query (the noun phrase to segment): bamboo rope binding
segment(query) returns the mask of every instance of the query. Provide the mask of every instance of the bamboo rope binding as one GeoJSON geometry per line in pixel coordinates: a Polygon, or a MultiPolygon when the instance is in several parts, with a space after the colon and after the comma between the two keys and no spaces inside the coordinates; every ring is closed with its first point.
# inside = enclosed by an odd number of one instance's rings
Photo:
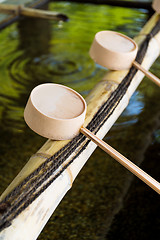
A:
{"type": "Polygon", "coordinates": [[[57,12],[52,12],[44,10],[28,8],[29,7],[25,7],[22,5],[14,5],[4,4],[0,4],[0,12],[2,12],[10,14],[21,15],[29,17],[41,18],[53,20],[58,20],[67,21],[68,19],[68,17],[64,14],[57,12]]]}

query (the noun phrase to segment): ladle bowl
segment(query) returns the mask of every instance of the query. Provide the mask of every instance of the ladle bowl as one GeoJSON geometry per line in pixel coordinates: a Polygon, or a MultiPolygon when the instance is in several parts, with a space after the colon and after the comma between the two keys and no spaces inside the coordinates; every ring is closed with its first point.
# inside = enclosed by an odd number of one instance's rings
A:
{"type": "Polygon", "coordinates": [[[96,34],[90,49],[90,55],[93,60],[100,65],[109,69],[114,70],[118,70],[129,69],[132,65],[132,64],[136,57],[138,49],[138,47],[134,40],[120,33],[112,31],[101,31],[96,34]]]}
{"type": "Polygon", "coordinates": [[[47,138],[55,140],[64,140],[72,138],[78,134],[80,129],[84,122],[86,111],[87,106],[85,101],[82,96],[73,90],[65,86],[57,84],[47,83],[49,84],[43,84],[38,86],[33,89],[31,93],[28,101],[24,111],[24,118],[29,127],[34,131],[40,135],[47,138]]]}
{"type": "Polygon", "coordinates": [[[111,31],[101,31],[96,34],[92,44],[89,52],[92,59],[98,64],[111,70],[123,70],[131,68],[132,65],[137,69],[144,73],[147,77],[159,86],[160,86],[160,79],[142,67],[139,63],[135,61],[136,55],[137,55],[138,47],[135,41],[125,35],[122,34],[117,32],[111,31]]]}

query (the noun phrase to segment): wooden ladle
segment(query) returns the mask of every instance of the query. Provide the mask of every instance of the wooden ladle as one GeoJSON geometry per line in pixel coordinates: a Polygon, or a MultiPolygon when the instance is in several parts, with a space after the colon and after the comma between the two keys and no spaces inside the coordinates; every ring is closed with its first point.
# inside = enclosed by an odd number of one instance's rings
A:
{"type": "Polygon", "coordinates": [[[97,63],[109,69],[114,70],[120,70],[129,69],[132,65],[142,72],[150,79],[159,86],[160,86],[160,79],[158,78],[150,72],[144,69],[139,63],[135,61],[136,55],[137,55],[138,47],[135,41],[132,39],[120,33],[112,31],[101,31],[96,34],[90,49],[90,55],[93,60],[97,63]]]}
{"type": "Polygon", "coordinates": [[[159,15],[160,11],[160,1],[158,0],[154,0],[152,4],[152,7],[159,15]]]}
{"type": "Polygon", "coordinates": [[[160,183],[158,182],[129,160],[95,135],[83,126],[87,109],[87,105],[85,101],[82,96],[73,90],[65,86],[57,84],[48,83],[40,85],[34,88],[31,93],[28,101],[24,111],[24,118],[29,127],[34,131],[40,135],[54,140],[62,140],[71,139],[77,135],[80,132],[90,139],[106,152],[143,181],[158,193],[160,194],[160,183]]]}

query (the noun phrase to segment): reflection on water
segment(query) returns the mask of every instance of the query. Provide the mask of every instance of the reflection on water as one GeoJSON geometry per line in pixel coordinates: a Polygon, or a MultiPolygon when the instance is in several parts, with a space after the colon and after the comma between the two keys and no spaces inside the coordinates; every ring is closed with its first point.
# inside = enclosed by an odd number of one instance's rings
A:
{"type": "Polygon", "coordinates": [[[135,92],[132,97],[131,97],[129,106],[126,109],[123,113],[122,116],[128,116],[137,115],[141,113],[143,109],[144,105],[143,100],[143,95],[139,92],[135,92]]]}
{"type": "MultiPolygon", "coordinates": [[[[20,170],[30,156],[35,153],[45,140],[31,131],[24,123],[23,116],[23,110],[30,92],[36,85],[46,82],[53,82],[63,84],[73,88],[85,97],[97,82],[101,80],[106,70],[93,63],[88,54],[90,45],[96,32],[105,29],[119,31],[132,37],[138,33],[148,18],[147,12],[141,10],[104,6],[98,6],[86,4],[77,4],[66,2],[52,3],[48,6],[51,10],[63,12],[69,16],[70,21],[66,23],[32,19],[25,19],[8,27],[0,32],[0,129],[1,166],[0,173],[0,188],[2,192],[20,170]]],[[[118,227],[120,217],[115,218],[117,222],[112,224],[113,216],[122,209],[123,198],[126,194],[134,177],[100,150],[98,148],[82,171],[75,183],[72,190],[68,193],[40,236],[38,240],[61,239],[126,239],[115,237],[115,231],[119,231],[118,227]],[[107,236],[110,227],[112,229],[107,236]]],[[[157,104],[160,100],[159,89],[146,78],[133,96],[129,105],[112,129],[106,138],[113,146],[136,162],[140,164],[144,158],[147,165],[149,160],[145,154],[148,150],[152,159],[151,144],[157,149],[152,161],[158,156],[158,147],[160,135],[159,128],[159,108],[157,104]]],[[[141,188],[145,189],[145,194],[151,194],[157,204],[157,196],[141,183],[141,188]]],[[[160,64],[157,60],[152,70],[158,74],[160,64]]],[[[131,214],[129,221],[137,221],[137,217],[131,214]]],[[[131,210],[128,206],[128,202],[124,201],[127,211],[131,210]]],[[[132,187],[131,196],[135,195],[135,187],[132,187]]],[[[137,204],[141,204],[144,200],[142,195],[137,204]]],[[[152,199],[148,206],[154,212],[152,204],[152,199]]],[[[143,222],[148,221],[144,213],[143,222]]],[[[148,226],[144,224],[143,231],[148,226]]],[[[139,235],[135,238],[128,239],[139,239],[139,235]]]]}
{"type": "Polygon", "coordinates": [[[135,91],[135,92],[131,98],[130,101],[130,103],[121,115],[121,116],[120,120],[115,123],[114,126],[114,127],[118,128],[117,127],[122,129],[122,127],[125,127],[134,124],[138,121],[139,114],[143,111],[144,105],[143,99],[144,97],[142,93],[138,91],[135,91]]]}

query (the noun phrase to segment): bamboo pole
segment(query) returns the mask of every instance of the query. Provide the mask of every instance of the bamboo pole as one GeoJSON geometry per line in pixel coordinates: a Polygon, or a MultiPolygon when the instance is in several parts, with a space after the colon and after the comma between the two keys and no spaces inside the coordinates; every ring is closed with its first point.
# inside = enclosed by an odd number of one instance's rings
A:
{"type": "MultiPolygon", "coordinates": [[[[0,236],[0,240],[9,240],[14,239],[18,240],[22,239],[22,228],[23,230],[23,240],[33,240],[37,238],[51,215],[68,190],[70,189],[74,180],[96,147],[96,144],[91,141],[85,149],[72,164],[67,167],[66,169],[44,192],[13,220],[10,226],[1,231],[0,236]]],[[[102,104],[106,101],[117,86],[129,71],[112,71],[114,72],[109,72],[101,82],[97,84],[86,99],[88,107],[85,124],[84,126],[87,126],[102,104]]],[[[1,200],[16,186],[47,159],[47,157],[51,156],[68,143],[70,141],[54,141],[48,140],[36,154],[31,157],[29,161],[11,184],[1,196],[1,200]]],[[[105,123],[96,134],[101,140],[106,134],[128,104],[130,98],[144,77],[144,74],[138,71],[134,77],[126,93],[121,100],[114,111],[105,123]]],[[[160,32],[150,42],[144,59],[142,65],[145,69],[149,69],[150,67],[159,55],[160,51],[160,32]]],[[[146,25],[140,34],[135,40],[139,45],[144,38],[141,34],[142,33],[148,34],[158,20],[159,16],[155,14],[146,25]]],[[[63,166],[67,164],[76,153],[74,153],[68,157],[63,166]]],[[[59,171],[62,167],[61,165],[57,171],[59,171]]],[[[81,145],[76,148],[81,148],[81,145]]]]}
{"type": "Polygon", "coordinates": [[[29,7],[25,7],[22,5],[18,5],[4,4],[0,4],[0,12],[2,12],[10,14],[21,15],[29,17],[41,18],[53,20],[60,20],[67,21],[68,19],[68,17],[64,14],[57,12],[52,12],[44,10],[28,8],[29,7]]]}

